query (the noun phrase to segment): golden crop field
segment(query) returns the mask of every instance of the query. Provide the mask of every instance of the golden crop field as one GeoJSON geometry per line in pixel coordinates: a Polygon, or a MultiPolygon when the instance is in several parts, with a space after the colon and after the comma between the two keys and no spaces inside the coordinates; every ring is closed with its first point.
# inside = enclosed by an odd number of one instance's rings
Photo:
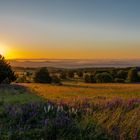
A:
{"type": "Polygon", "coordinates": [[[140,85],[138,84],[94,84],[76,83],[78,84],[65,83],[65,84],[61,86],[45,84],[36,84],[30,83],[32,84],[21,84],[33,90],[40,96],[41,96],[46,99],[57,100],[63,100],[82,99],[88,99],[86,98],[93,100],[95,103],[95,101],[102,102],[111,100],[115,98],[119,98],[127,100],[127,99],[140,98],[140,85]]]}

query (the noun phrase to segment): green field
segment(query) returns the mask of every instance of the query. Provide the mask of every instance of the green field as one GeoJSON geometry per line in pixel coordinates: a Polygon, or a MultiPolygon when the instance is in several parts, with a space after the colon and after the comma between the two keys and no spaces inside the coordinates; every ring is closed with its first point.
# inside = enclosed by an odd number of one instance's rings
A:
{"type": "Polygon", "coordinates": [[[15,103],[22,104],[32,102],[41,101],[42,99],[42,98],[38,96],[32,91],[28,88],[21,85],[17,85],[13,84],[14,85],[1,85],[0,88],[0,102],[2,103],[9,104],[7,103],[17,104],[15,103]]]}

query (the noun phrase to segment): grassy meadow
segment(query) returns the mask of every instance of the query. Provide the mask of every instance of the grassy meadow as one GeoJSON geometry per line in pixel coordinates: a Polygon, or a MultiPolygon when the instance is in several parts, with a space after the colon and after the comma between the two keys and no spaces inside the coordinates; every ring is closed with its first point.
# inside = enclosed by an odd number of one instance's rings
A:
{"type": "Polygon", "coordinates": [[[21,85],[11,84],[13,85],[0,85],[0,100],[1,104],[21,104],[28,103],[33,101],[34,102],[43,100],[40,98],[42,97],[40,97],[36,95],[28,88],[21,85]]]}
{"type": "Polygon", "coordinates": [[[64,85],[38,84],[33,83],[13,84],[8,86],[6,85],[1,85],[0,90],[0,97],[1,99],[0,104],[1,108],[0,113],[0,123],[1,135],[2,139],[24,139],[22,140],[29,139],[55,139],[60,139],[93,140],[125,140],[129,139],[132,140],[136,140],[140,139],[140,84],[88,84],[84,83],[64,82],[64,85]]]}
{"type": "Polygon", "coordinates": [[[136,139],[136,140],[140,138],[140,119],[139,121],[140,115],[140,85],[138,84],[91,84],[79,83],[75,84],[71,83],[67,83],[62,86],[43,85],[39,84],[30,84],[24,85],[34,90],[40,96],[48,100],[53,100],[59,104],[61,102],[66,104],[75,108],[83,107],[85,105],[90,115],[89,115],[93,120],[94,121],[105,129],[110,134],[114,136],[113,139],[136,139]]]}

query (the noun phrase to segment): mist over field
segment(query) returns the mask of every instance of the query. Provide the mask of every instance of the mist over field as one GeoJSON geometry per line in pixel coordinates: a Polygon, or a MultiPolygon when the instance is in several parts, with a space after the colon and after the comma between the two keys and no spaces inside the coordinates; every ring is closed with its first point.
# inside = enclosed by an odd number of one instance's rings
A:
{"type": "Polygon", "coordinates": [[[140,65],[140,59],[108,59],[93,59],[95,60],[89,59],[91,60],[83,59],[17,59],[15,60],[9,60],[10,64],[14,67],[49,67],[66,68],[80,68],[101,67],[139,67],[140,65]]]}

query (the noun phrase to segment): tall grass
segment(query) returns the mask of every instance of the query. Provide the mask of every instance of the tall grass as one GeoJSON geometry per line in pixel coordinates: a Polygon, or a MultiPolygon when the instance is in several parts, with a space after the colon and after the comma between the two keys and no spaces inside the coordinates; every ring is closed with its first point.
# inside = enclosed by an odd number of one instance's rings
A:
{"type": "Polygon", "coordinates": [[[50,102],[44,103],[38,103],[30,104],[30,103],[22,105],[14,105],[10,106],[10,105],[3,106],[3,108],[0,112],[0,133],[0,138],[4,140],[20,140],[53,140],[72,140],[70,139],[79,140],[93,139],[96,140],[106,140],[111,139],[111,138],[104,129],[95,123],[90,121],[90,117],[87,119],[85,110],[71,107],[65,104],[59,104],[59,105],[49,101],[50,102]]]}
{"type": "Polygon", "coordinates": [[[36,91],[38,95],[40,95],[47,99],[51,100],[58,104],[67,104],[67,105],[77,109],[80,110],[82,109],[82,112],[86,112],[87,116],[90,116],[93,120],[94,121],[102,127],[111,135],[113,140],[115,139],[118,140],[123,140],[127,139],[136,140],[140,139],[140,88],[139,84],[100,84],[90,85],[84,84],[65,86],[60,86],[42,85],[30,84],[32,85],[28,85],[28,86],[36,91]]]}

